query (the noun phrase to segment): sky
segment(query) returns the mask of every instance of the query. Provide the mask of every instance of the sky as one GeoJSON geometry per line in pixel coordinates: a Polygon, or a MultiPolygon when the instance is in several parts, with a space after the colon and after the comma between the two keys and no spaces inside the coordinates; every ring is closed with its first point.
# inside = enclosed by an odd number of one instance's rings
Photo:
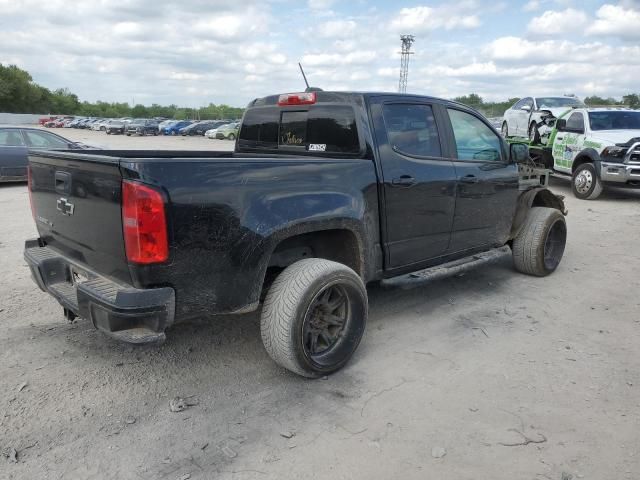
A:
{"type": "Polygon", "coordinates": [[[491,101],[523,96],[561,94],[614,96],[640,91],[640,0],[621,0],[617,2],[556,0],[506,1],[403,1],[270,0],[252,1],[186,0],[167,2],[159,0],[0,0],[0,64],[15,64],[29,71],[36,82],[51,89],[66,87],[82,99],[196,107],[211,103],[243,106],[256,97],[305,89],[297,64],[301,61],[311,85],[327,90],[398,91],[400,34],[414,34],[415,41],[409,67],[408,92],[450,98],[474,92],[491,101]]]}

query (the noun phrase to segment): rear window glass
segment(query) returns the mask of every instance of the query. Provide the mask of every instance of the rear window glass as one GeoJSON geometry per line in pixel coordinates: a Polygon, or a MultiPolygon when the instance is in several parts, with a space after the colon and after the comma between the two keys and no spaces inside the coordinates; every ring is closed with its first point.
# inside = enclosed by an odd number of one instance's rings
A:
{"type": "Polygon", "coordinates": [[[293,110],[287,110],[277,107],[254,108],[247,111],[243,120],[239,140],[239,148],[258,148],[303,151],[355,154],[360,153],[360,148],[354,110],[350,105],[314,105],[307,109],[293,110]]]}

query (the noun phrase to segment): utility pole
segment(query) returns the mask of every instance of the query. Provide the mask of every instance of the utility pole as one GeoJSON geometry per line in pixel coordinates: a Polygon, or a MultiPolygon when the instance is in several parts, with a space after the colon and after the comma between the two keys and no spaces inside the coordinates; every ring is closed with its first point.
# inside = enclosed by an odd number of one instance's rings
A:
{"type": "Polygon", "coordinates": [[[401,48],[401,65],[400,69],[399,90],[400,93],[406,93],[408,76],[408,68],[410,55],[414,53],[410,51],[413,42],[414,44],[415,39],[413,35],[401,35],[400,39],[402,43],[401,48]]]}

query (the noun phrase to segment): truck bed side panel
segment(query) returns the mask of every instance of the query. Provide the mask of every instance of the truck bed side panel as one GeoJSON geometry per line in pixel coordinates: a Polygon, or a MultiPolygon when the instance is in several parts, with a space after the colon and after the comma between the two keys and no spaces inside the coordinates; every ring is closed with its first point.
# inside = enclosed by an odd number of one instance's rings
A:
{"type": "Polygon", "coordinates": [[[122,162],[122,174],[164,187],[168,195],[170,208],[170,262],[166,265],[131,268],[135,284],[140,287],[170,285],[176,289],[177,319],[214,313],[226,313],[253,309],[258,301],[270,255],[280,241],[291,236],[321,229],[347,229],[353,232],[361,244],[361,251],[371,258],[362,258],[365,265],[378,265],[374,256],[379,255],[378,210],[375,169],[371,160],[293,158],[220,159],[168,161],[158,160],[122,162]]]}

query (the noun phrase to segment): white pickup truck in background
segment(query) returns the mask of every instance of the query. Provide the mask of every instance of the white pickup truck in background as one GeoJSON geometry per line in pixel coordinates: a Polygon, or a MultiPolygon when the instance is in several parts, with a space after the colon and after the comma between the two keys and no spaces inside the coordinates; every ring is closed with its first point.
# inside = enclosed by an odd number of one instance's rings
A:
{"type": "MultiPolygon", "coordinates": [[[[580,199],[596,199],[607,186],[630,188],[640,188],[640,111],[622,108],[584,108],[569,109],[554,120],[547,138],[542,142],[529,138],[530,150],[533,159],[550,169],[554,176],[563,177],[571,180],[573,194],[580,199]]],[[[520,142],[528,140],[510,136],[509,142],[520,142]]]]}

